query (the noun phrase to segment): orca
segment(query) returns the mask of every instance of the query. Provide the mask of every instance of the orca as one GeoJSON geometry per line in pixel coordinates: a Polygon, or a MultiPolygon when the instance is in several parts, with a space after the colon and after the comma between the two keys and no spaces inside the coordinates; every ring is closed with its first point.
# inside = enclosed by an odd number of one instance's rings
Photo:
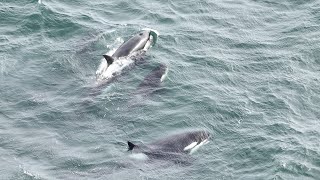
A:
{"type": "Polygon", "coordinates": [[[195,130],[197,131],[192,131],[175,134],[148,144],[135,144],[130,141],[127,142],[128,146],[128,150],[134,154],[138,154],[140,158],[141,156],[145,159],[151,159],[149,158],[158,159],[165,159],[169,160],[171,159],[175,159],[187,154],[193,154],[197,150],[203,145],[208,143],[210,138],[209,132],[202,130],[195,130]]]}
{"type": "Polygon", "coordinates": [[[146,95],[150,94],[158,88],[164,80],[167,75],[168,71],[168,67],[164,64],[160,64],[155,68],[148,74],[146,76],[143,80],[139,85],[136,90],[136,94],[141,94],[146,95]]]}
{"type": "Polygon", "coordinates": [[[125,42],[111,55],[103,55],[104,58],[97,71],[96,72],[96,77],[97,81],[104,81],[102,82],[111,81],[115,77],[121,74],[124,69],[136,63],[134,62],[144,55],[148,49],[156,43],[159,33],[155,30],[149,29],[145,29],[140,32],[129,39],[125,42]]]}

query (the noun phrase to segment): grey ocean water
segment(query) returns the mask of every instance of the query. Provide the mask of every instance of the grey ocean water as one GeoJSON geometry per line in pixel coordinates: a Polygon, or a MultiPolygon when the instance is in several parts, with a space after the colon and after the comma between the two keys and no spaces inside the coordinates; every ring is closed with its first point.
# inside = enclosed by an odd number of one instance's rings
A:
{"type": "Polygon", "coordinates": [[[0,0],[0,179],[178,179],[320,179],[320,0],[314,0],[171,0],[137,0],[127,1],[115,0],[75,1],[43,0],[41,5],[35,0],[0,0]],[[117,47],[125,40],[146,26],[161,32],[157,44],[148,51],[145,62],[136,66],[105,88],[95,97],[87,95],[95,81],[95,73],[103,54],[117,47]],[[192,162],[186,165],[163,161],[142,162],[129,159],[126,144],[127,139],[147,143],[172,133],[194,128],[208,130],[212,135],[211,141],[192,156],[192,162]],[[144,98],[133,95],[140,82],[158,63],[165,63],[169,68],[168,76],[158,91],[144,98]],[[132,101],[140,105],[131,105],[132,101]]]}

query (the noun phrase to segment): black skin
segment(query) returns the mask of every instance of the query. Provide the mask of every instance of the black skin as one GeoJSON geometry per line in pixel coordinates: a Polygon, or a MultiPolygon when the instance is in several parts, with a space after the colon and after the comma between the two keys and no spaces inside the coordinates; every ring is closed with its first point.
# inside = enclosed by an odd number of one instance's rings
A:
{"type": "Polygon", "coordinates": [[[209,138],[210,136],[209,132],[201,130],[197,130],[199,131],[194,131],[173,135],[146,145],[140,144],[141,145],[136,145],[128,141],[128,151],[136,152],[145,154],[150,158],[169,160],[172,159],[180,159],[180,157],[185,157],[188,152],[184,150],[184,148],[194,142],[200,143],[204,140],[209,138]]]}
{"type": "MultiPolygon", "coordinates": [[[[137,49],[137,54],[131,58],[135,60],[135,62],[140,62],[138,61],[143,60],[143,56],[144,57],[146,52],[143,49],[146,43],[149,39],[150,35],[150,31],[142,31],[137,34],[129,39],[129,40],[123,43],[116,51],[112,56],[113,57],[106,56],[108,55],[103,55],[104,57],[107,61],[109,60],[108,64],[109,64],[113,63],[113,59],[116,58],[128,56],[132,50],[135,46],[138,41],[139,43],[142,38],[144,40],[142,41],[140,49],[137,49]]],[[[93,87],[89,93],[90,97],[94,97],[102,93],[100,92],[108,85],[116,79],[111,79],[113,80],[105,81],[106,82],[103,81],[98,84],[100,85],[93,87]]]]}
{"type": "Polygon", "coordinates": [[[144,46],[149,39],[150,33],[150,31],[143,31],[138,34],[134,36],[127,41],[122,44],[115,52],[112,56],[114,58],[116,58],[128,56],[135,46],[136,46],[137,42],[140,42],[142,38],[143,42],[142,44],[141,42],[141,47],[138,47],[140,48],[136,50],[140,50],[144,48],[144,46]]]}
{"type": "Polygon", "coordinates": [[[153,90],[161,85],[161,78],[164,74],[166,70],[167,66],[164,64],[160,64],[160,65],[151,71],[144,79],[139,85],[137,88],[137,92],[140,93],[148,94],[152,92],[153,90]]]}

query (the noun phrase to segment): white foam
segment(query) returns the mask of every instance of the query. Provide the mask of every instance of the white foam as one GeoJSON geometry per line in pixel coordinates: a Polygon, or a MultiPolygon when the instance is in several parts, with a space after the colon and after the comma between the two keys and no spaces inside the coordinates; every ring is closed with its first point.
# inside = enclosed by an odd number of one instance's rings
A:
{"type": "MultiPolygon", "coordinates": [[[[121,74],[123,69],[129,66],[134,63],[134,60],[130,57],[134,57],[135,53],[142,53],[137,51],[136,52],[136,48],[140,47],[143,42],[142,40],[130,53],[129,56],[115,59],[113,63],[110,65],[108,65],[107,61],[103,58],[96,72],[96,77],[97,81],[106,81],[110,80],[114,77],[121,74]]],[[[149,36],[150,40],[147,41],[143,49],[145,52],[151,47],[152,41],[153,41],[152,36],[149,36]]],[[[114,48],[107,53],[106,54],[110,56],[116,51],[118,47],[114,48]]],[[[123,41],[121,38],[117,38],[114,44],[118,42],[123,41]]],[[[155,30],[149,29],[153,31],[158,35],[158,32],[155,30]]]]}
{"type": "Polygon", "coordinates": [[[38,3],[41,4],[42,4],[42,0],[38,0],[38,3]]]}
{"type": "Polygon", "coordinates": [[[161,34],[156,30],[149,28],[144,28],[141,30],[147,30],[155,32],[157,35],[158,36],[161,34]]]}
{"type": "Polygon", "coordinates": [[[130,65],[134,63],[134,59],[133,61],[130,57],[123,57],[125,58],[121,58],[115,59],[115,60],[112,64],[108,66],[108,65],[103,66],[103,68],[98,70],[102,70],[98,77],[96,78],[99,80],[109,80],[116,76],[121,74],[123,69],[130,66],[130,65]]]}
{"type": "MultiPolygon", "coordinates": [[[[105,58],[103,58],[102,57],[101,62],[96,72],[96,76],[97,80],[101,80],[104,79],[103,74],[106,70],[107,70],[108,66],[107,62],[105,58]]],[[[114,41],[114,43],[110,45],[107,45],[108,48],[114,46],[116,45],[114,44],[119,44],[123,42],[123,39],[119,37],[114,41]]],[[[119,47],[115,47],[113,48],[105,54],[111,56],[112,56],[117,49],[119,47]]]]}
{"type": "Polygon", "coordinates": [[[156,30],[149,28],[144,28],[142,30],[146,31],[144,30],[150,31],[150,34],[153,38],[151,42],[153,44],[151,46],[155,45],[159,35],[159,32],[156,30]]]}
{"type": "Polygon", "coordinates": [[[96,78],[99,79],[102,73],[106,70],[108,66],[107,61],[103,58],[101,61],[101,62],[96,72],[96,78]]]}
{"type": "Polygon", "coordinates": [[[192,143],[184,148],[184,151],[186,151],[193,148],[197,145],[197,142],[192,142],[192,143]]]}

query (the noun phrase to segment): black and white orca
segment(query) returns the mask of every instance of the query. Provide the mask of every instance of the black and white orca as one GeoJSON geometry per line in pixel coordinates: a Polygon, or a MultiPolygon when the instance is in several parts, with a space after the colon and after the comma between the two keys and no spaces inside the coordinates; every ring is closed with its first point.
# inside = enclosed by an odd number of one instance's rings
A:
{"type": "Polygon", "coordinates": [[[150,94],[154,91],[159,87],[166,77],[168,72],[168,67],[164,64],[160,64],[155,68],[148,74],[147,75],[139,85],[137,88],[136,93],[137,94],[141,94],[146,95],[150,94]]]}
{"type": "Polygon", "coordinates": [[[170,160],[170,159],[179,157],[180,155],[187,154],[192,154],[197,150],[203,145],[208,143],[210,136],[209,132],[202,130],[196,131],[191,131],[173,135],[156,141],[146,145],[142,144],[137,145],[129,141],[128,142],[128,151],[132,151],[134,158],[138,157],[140,159],[158,158],[162,159],[166,159],[170,160]]]}
{"type": "Polygon", "coordinates": [[[134,64],[135,59],[140,59],[136,57],[144,55],[147,50],[153,45],[155,44],[159,33],[155,30],[149,29],[145,29],[129,39],[120,46],[111,56],[107,55],[103,55],[104,59],[96,72],[97,81],[101,81],[105,82],[109,81],[119,74],[121,74],[123,69],[129,66],[134,64]]]}

